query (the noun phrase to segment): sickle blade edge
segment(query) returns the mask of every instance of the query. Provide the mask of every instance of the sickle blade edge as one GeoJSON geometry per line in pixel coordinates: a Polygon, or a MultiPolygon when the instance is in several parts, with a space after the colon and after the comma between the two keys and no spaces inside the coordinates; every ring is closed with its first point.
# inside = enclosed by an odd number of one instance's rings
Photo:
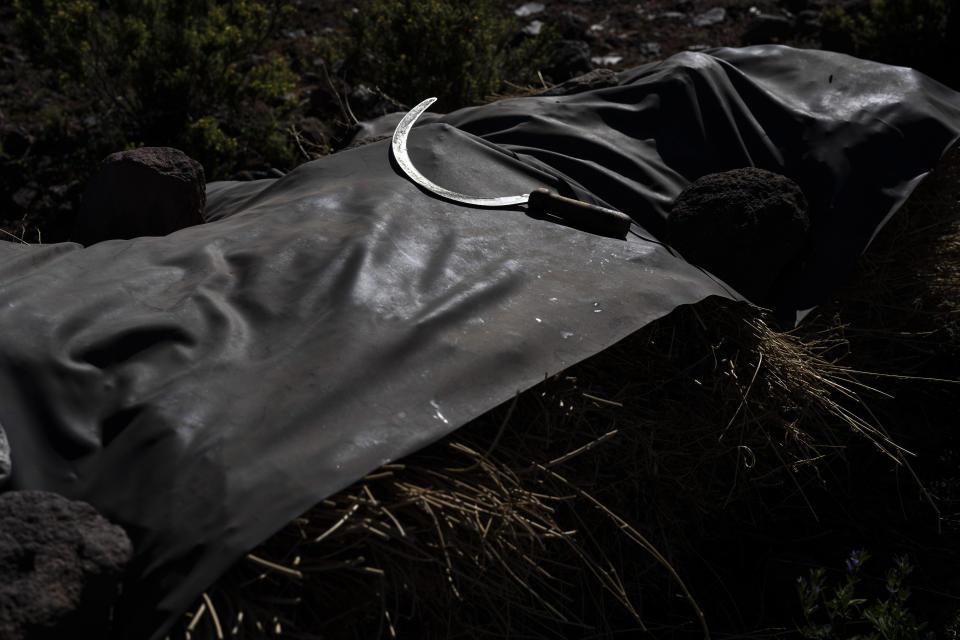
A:
{"type": "Polygon", "coordinates": [[[475,206],[499,208],[525,204],[530,196],[526,195],[496,197],[477,197],[458,193],[438,185],[430,180],[416,169],[408,155],[407,146],[407,141],[411,129],[419,117],[436,101],[436,97],[430,97],[418,104],[405,115],[398,124],[392,137],[391,148],[394,158],[401,169],[412,181],[435,195],[452,201],[475,206]]]}

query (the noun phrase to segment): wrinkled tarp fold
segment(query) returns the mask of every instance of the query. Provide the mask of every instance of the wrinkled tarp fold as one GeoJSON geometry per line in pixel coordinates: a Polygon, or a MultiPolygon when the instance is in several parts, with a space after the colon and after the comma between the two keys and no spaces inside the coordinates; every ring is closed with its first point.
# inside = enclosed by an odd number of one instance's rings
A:
{"type": "Polygon", "coordinates": [[[831,53],[762,46],[683,54],[619,74],[619,85],[570,96],[509,99],[424,120],[410,135],[410,155],[423,173],[446,187],[477,195],[508,195],[544,186],[629,213],[637,224],[627,241],[598,237],[512,210],[476,209],[433,199],[395,171],[385,140],[304,164],[280,180],[208,185],[209,223],[164,237],[104,242],[87,248],[67,243],[42,247],[0,243],[0,420],[12,444],[13,476],[7,488],[49,490],[89,502],[129,532],[137,553],[119,612],[118,638],[157,637],[232,562],[307,508],[384,463],[419,449],[522,390],[609,345],[677,307],[713,295],[737,294],[658,243],[671,202],[688,183],[706,173],[753,165],[787,175],[799,183],[810,201],[813,232],[805,262],[778,285],[775,311],[789,323],[822,300],[846,273],[877,231],[960,133],[960,95],[912,70],[881,65],[831,53]]]}

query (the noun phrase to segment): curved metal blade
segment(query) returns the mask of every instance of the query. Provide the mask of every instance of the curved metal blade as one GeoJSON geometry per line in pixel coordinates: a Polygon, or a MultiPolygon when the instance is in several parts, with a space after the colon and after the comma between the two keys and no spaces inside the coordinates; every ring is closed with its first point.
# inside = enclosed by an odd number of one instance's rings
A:
{"type": "Polygon", "coordinates": [[[420,103],[404,116],[397,126],[393,134],[391,148],[395,159],[402,170],[412,181],[436,195],[449,200],[482,207],[507,207],[527,203],[530,194],[499,197],[479,197],[462,194],[455,192],[438,185],[427,178],[416,169],[409,157],[407,150],[407,140],[411,128],[420,116],[437,98],[431,97],[420,103]]]}

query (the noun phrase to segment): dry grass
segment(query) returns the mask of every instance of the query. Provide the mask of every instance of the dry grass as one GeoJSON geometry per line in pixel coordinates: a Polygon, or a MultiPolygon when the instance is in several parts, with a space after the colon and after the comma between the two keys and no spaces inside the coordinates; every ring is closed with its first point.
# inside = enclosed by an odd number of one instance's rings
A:
{"type": "Polygon", "coordinates": [[[879,234],[859,264],[854,278],[839,292],[831,303],[822,306],[808,322],[808,326],[845,325],[845,335],[857,348],[851,359],[858,367],[878,371],[894,371],[902,375],[924,374],[937,369],[930,361],[960,355],[960,249],[960,143],[945,155],[934,171],[917,188],[909,200],[879,234]]]}
{"type": "Polygon", "coordinates": [[[203,615],[195,620],[190,637],[217,638],[211,608],[217,612],[226,637],[266,637],[281,631],[286,637],[321,638],[591,637],[644,628],[643,602],[660,593],[677,593],[671,618],[686,619],[686,627],[704,625],[699,608],[673,564],[688,554],[711,517],[734,506],[763,510],[763,489],[817,482],[817,460],[838,454],[851,436],[869,438],[891,459],[903,460],[902,452],[880,431],[855,413],[862,387],[847,369],[831,363],[830,355],[839,345],[833,335],[805,340],[772,330],[759,309],[718,299],[677,310],[610,349],[546,381],[398,465],[388,465],[312,509],[268,541],[210,590],[203,615]]]}

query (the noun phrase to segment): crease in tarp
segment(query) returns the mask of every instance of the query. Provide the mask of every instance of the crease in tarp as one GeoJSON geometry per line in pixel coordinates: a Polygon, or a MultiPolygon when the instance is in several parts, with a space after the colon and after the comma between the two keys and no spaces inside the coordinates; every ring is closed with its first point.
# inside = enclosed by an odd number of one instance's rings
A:
{"type": "Polygon", "coordinates": [[[877,231],[960,134],[960,95],[914,71],[823,52],[762,46],[684,54],[618,74],[619,85],[568,96],[515,98],[427,119],[411,131],[409,150],[420,171],[444,187],[476,195],[502,195],[547,185],[631,215],[636,227],[626,241],[595,236],[530,216],[520,209],[488,210],[456,205],[428,196],[393,168],[386,139],[304,164],[281,179],[207,185],[209,223],[157,238],[109,241],[89,247],[0,245],[0,420],[10,440],[14,471],[8,489],[44,489],[87,501],[129,532],[136,554],[117,614],[116,638],[161,638],[178,616],[233,562],[306,509],[378,467],[431,443],[519,392],[610,345],[675,308],[714,295],[738,298],[736,292],[658,243],[671,202],[684,187],[702,174],[752,165],[787,175],[801,185],[811,205],[813,236],[803,264],[779,282],[773,309],[788,326],[832,292],[877,231]]]}

